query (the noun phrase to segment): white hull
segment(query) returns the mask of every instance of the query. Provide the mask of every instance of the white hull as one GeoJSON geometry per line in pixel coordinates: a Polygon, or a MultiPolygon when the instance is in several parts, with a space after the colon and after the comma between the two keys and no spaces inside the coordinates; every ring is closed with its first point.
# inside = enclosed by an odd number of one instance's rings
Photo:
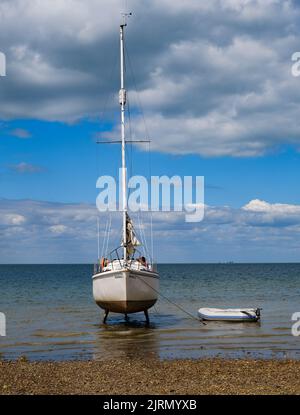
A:
{"type": "Polygon", "coordinates": [[[114,270],[98,273],[93,276],[93,294],[95,302],[102,308],[109,311],[119,313],[133,313],[141,311],[145,311],[154,305],[157,300],[159,287],[159,278],[158,274],[152,271],[148,271],[134,270],[123,268],[124,269],[114,270]]]}
{"type": "Polygon", "coordinates": [[[242,322],[249,321],[258,321],[260,317],[260,309],[251,309],[247,308],[241,309],[226,309],[204,308],[200,308],[198,311],[198,315],[201,319],[205,320],[218,321],[238,321],[242,322]]]}

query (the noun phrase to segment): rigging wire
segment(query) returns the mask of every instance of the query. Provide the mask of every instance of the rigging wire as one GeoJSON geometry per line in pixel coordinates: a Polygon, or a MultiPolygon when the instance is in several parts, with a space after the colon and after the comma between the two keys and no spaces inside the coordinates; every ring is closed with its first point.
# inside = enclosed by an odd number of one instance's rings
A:
{"type": "MultiPolygon", "coordinates": [[[[128,63],[129,70],[131,73],[134,88],[136,93],[137,101],[137,105],[139,112],[142,116],[142,118],[146,135],[146,139],[149,139],[148,154],[148,168],[149,172],[148,183],[151,182],[151,157],[150,136],[145,118],[143,109],[140,97],[138,92],[136,79],[134,73],[133,68],[128,50],[128,49],[125,43],[124,49],[125,47],[126,60],[128,63]]],[[[153,232],[153,215],[150,207],[150,238],[151,252],[149,251],[148,253],[151,258],[151,262],[153,263],[154,259],[153,232]]],[[[129,110],[130,112],[130,108],[128,108],[129,110]]],[[[147,202],[149,203],[149,199],[147,202]]]]}
{"type": "Polygon", "coordinates": [[[101,259],[104,255],[104,251],[105,241],[107,229],[108,222],[108,218],[106,221],[104,232],[104,235],[102,243],[101,255],[101,259]]]}
{"type": "Polygon", "coordinates": [[[100,235],[99,220],[99,215],[97,215],[97,260],[99,259],[100,253],[100,235]]]}
{"type": "Polygon", "coordinates": [[[106,248],[106,242],[108,230],[108,225],[109,219],[107,216],[105,228],[103,241],[101,253],[101,258],[102,256],[103,258],[106,253],[105,248],[106,250],[105,246],[106,248]]]}
{"type": "MultiPolygon", "coordinates": [[[[113,99],[115,93],[112,89],[111,91],[107,93],[105,98],[101,109],[99,115],[99,128],[100,132],[97,134],[101,135],[102,131],[105,127],[105,119],[107,119],[108,109],[109,104],[113,99]]],[[[103,238],[101,252],[101,257],[103,257],[107,252],[109,240],[109,231],[111,223],[111,217],[107,217],[106,221],[103,238]]],[[[113,77],[116,75],[118,54],[115,52],[112,57],[112,68],[107,75],[108,81],[108,85],[111,85],[113,77]]],[[[99,153],[100,149],[96,145],[96,173],[98,178],[101,172],[100,165],[99,161],[100,157],[99,153]]],[[[99,216],[97,216],[98,226],[98,258],[99,256],[99,247],[100,243],[99,239],[100,235],[99,222],[99,216]]],[[[113,170],[116,171],[116,163],[113,162],[114,158],[113,156],[112,164],[113,170]]],[[[117,180],[118,183],[118,174],[116,174],[117,180]]],[[[112,48],[112,50],[117,50],[117,48],[112,48]]],[[[115,118],[115,114],[113,114],[113,118],[115,118]]]]}
{"type": "MultiPolygon", "coordinates": [[[[112,101],[113,95],[115,94],[114,90],[111,90],[111,91],[107,93],[101,110],[99,116],[99,128],[101,131],[101,128],[105,126],[105,115],[107,114],[108,110],[108,103],[112,101]]],[[[113,55],[112,64],[112,69],[109,74],[108,79],[108,85],[111,85],[113,77],[116,75],[117,67],[117,63],[118,55],[116,51],[113,55]]],[[[96,157],[97,167],[97,171],[98,177],[100,172],[98,162],[97,162],[99,158],[99,153],[98,155],[99,149],[97,145],[96,157]]],[[[117,47],[112,49],[117,51],[117,47]]]]}
{"type": "MultiPolygon", "coordinates": [[[[150,206],[149,212],[150,210],[150,235],[151,253],[151,261],[153,265],[154,259],[154,253],[153,234],[153,214],[151,206],[150,206]]],[[[151,183],[152,172],[151,165],[151,143],[149,140],[148,147],[148,161],[149,177],[148,181],[151,183]]],[[[150,196],[150,201],[148,197],[148,203],[150,203],[151,199],[151,197],[150,196]]]]}
{"type": "Polygon", "coordinates": [[[147,244],[146,236],[144,230],[142,226],[141,219],[141,213],[139,210],[138,214],[139,213],[138,217],[139,219],[140,230],[143,241],[144,247],[144,252],[146,257],[149,256],[149,252],[147,244]]]}
{"type": "Polygon", "coordinates": [[[142,231],[142,227],[139,213],[141,212],[138,212],[138,218],[139,228],[139,232],[141,237],[142,247],[143,252],[145,257],[147,257],[146,242],[142,231]]]}
{"type": "Polygon", "coordinates": [[[107,241],[106,245],[105,254],[106,255],[108,251],[108,246],[110,237],[111,225],[111,212],[109,212],[109,223],[107,237],[107,241]]]}
{"type": "MultiPolygon", "coordinates": [[[[127,109],[128,119],[129,133],[130,141],[134,140],[133,139],[132,128],[131,118],[130,105],[129,94],[127,91],[127,109]]],[[[132,176],[133,170],[133,148],[133,144],[131,141],[130,146],[130,158],[128,152],[127,153],[128,157],[130,161],[130,174],[128,175],[132,176]]],[[[128,197],[129,195],[129,190],[128,192],[128,197]]],[[[127,145],[128,147],[128,144],[127,145]]]]}
{"type": "Polygon", "coordinates": [[[144,127],[145,127],[146,137],[148,140],[150,137],[146,121],[144,114],[143,108],[140,97],[138,91],[137,87],[137,83],[136,78],[134,74],[133,68],[128,50],[127,46],[125,44],[125,52],[128,63],[129,69],[132,75],[132,78],[137,98],[137,105],[140,111],[140,113],[142,116],[144,127]]]}

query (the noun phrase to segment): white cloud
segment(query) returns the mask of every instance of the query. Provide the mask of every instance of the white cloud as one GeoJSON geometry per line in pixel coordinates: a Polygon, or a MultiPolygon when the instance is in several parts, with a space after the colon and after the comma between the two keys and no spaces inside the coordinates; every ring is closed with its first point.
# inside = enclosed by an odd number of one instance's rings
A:
{"type": "Polygon", "coordinates": [[[52,233],[60,235],[66,233],[67,229],[68,230],[67,226],[63,225],[54,225],[49,227],[50,232],[52,232],[52,233]]]}
{"type": "Polygon", "coordinates": [[[266,202],[258,199],[254,199],[247,204],[241,208],[247,211],[253,212],[270,213],[287,215],[292,214],[296,214],[300,215],[300,205],[282,204],[278,203],[272,204],[266,202]]]}
{"type": "Polygon", "coordinates": [[[10,131],[9,134],[15,137],[17,137],[21,139],[26,139],[31,137],[31,133],[25,129],[17,128],[10,131]]]}
{"type": "Polygon", "coordinates": [[[38,173],[43,171],[43,168],[40,166],[34,165],[30,163],[22,162],[19,163],[14,165],[10,165],[9,168],[14,171],[18,173],[23,174],[30,173],[30,174],[34,173],[38,173]]]}
{"type": "Polygon", "coordinates": [[[23,215],[11,213],[6,213],[8,214],[4,214],[0,219],[0,225],[17,226],[19,226],[25,223],[26,222],[26,218],[23,215]]]}
{"type": "MultiPolygon", "coordinates": [[[[300,127],[297,122],[300,116],[300,96],[299,79],[291,76],[291,56],[299,47],[299,8],[296,3],[288,0],[212,0],[208,2],[171,0],[157,0],[146,3],[132,0],[129,5],[134,14],[127,28],[128,47],[134,68],[137,87],[146,115],[154,150],[179,154],[195,153],[209,157],[230,155],[240,157],[261,155],[283,144],[291,144],[299,148],[300,127]]],[[[118,28],[123,2],[90,0],[85,2],[77,0],[8,0],[0,3],[1,24],[0,35],[8,63],[8,74],[1,84],[1,100],[0,119],[31,118],[50,120],[72,121],[85,117],[98,117],[106,101],[118,88],[118,28]]],[[[144,132],[143,124],[138,117],[136,133],[144,132]]],[[[119,104],[111,99],[107,108],[114,111],[119,104]]],[[[134,84],[129,76],[129,89],[134,84]]],[[[110,111],[105,117],[113,116],[110,111]]]]}
{"type": "MultiPolygon", "coordinates": [[[[205,206],[205,220],[198,223],[185,223],[184,212],[153,212],[154,249],[159,262],[181,262],[188,261],[199,262],[231,260],[240,261],[297,261],[299,256],[300,232],[300,206],[274,203],[254,199],[241,208],[205,206]]],[[[100,219],[100,245],[102,246],[105,236],[108,216],[104,214],[99,215],[95,205],[50,203],[26,200],[18,201],[0,200],[0,262],[67,262],[93,262],[97,256],[97,215],[100,219]]],[[[112,215],[111,231],[109,245],[113,249],[120,245],[121,216],[117,213],[112,215]]],[[[142,216],[142,228],[145,233],[148,246],[150,248],[150,215],[145,212],[142,216]]],[[[138,235],[140,235],[140,220],[138,214],[132,214],[138,235]]]]}

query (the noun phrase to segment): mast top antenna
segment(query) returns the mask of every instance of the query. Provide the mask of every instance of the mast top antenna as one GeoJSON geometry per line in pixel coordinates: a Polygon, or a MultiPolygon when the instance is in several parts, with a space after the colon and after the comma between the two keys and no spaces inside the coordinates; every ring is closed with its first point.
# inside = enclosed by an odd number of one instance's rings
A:
{"type": "Polygon", "coordinates": [[[126,26],[127,24],[127,19],[132,16],[132,12],[128,12],[130,13],[121,13],[121,14],[123,18],[123,24],[122,22],[121,26],[126,26]]]}

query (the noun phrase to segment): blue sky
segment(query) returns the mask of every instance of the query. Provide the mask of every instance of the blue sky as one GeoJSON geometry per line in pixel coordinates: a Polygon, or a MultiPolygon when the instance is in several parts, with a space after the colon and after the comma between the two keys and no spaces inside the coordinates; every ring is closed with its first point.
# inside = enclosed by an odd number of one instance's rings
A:
{"type": "MultiPolygon", "coordinates": [[[[299,5],[294,1],[233,0],[204,2],[190,0],[186,2],[163,0],[146,4],[133,0],[128,5],[134,13],[126,32],[128,58],[126,78],[129,92],[132,125],[131,138],[152,138],[151,173],[155,175],[205,176],[206,220],[196,226],[186,225],[181,217],[171,214],[154,217],[154,233],[159,261],[299,261],[300,199],[299,183],[300,139],[300,79],[291,75],[291,55],[299,49],[299,5]],[[184,232],[184,249],[177,239],[178,232],[184,232]],[[145,129],[140,103],[146,120],[145,129]]],[[[99,175],[116,175],[120,160],[119,145],[96,145],[97,139],[118,138],[118,35],[119,13],[125,4],[121,1],[90,0],[84,3],[74,0],[57,3],[45,0],[42,9],[34,0],[1,2],[0,50],[7,56],[7,76],[0,78],[0,226],[1,241],[0,262],[92,262],[95,255],[95,200],[97,195],[96,182],[99,175]],[[20,12],[24,18],[19,22],[20,12]]],[[[150,175],[148,146],[128,148],[128,164],[133,174],[150,175]]]]}
{"type": "MultiPolygon", "coordinates": [[[[49,122],[33,120],[16,120],[3,123],[0,145],[1,183],[1,198],[12,199],[31,199],[66,203],[77,202],[94,203],[98,191],[95,185],[98,176],[107,174],[116,176],[120,161],[120,147],[116,145],[96,145],[97,135],[101,130],[101,124],[94,121],[81,121],[71,126],[61,122],[49,122]],[[14,167],[22,163],[37,167],[37,171],[16,171],[14,167]],[[20,131],[26,131],[29,135],[25,138],[13,136],[20,131]]],[[[210,205],[227,205],[238,208],[253,199],[262,199],[274,203],[300,204],[299,184],[300,180],[300,171],[299,166],[300,154],[294,147],[283,147],[265,156],[251,157],[204,157],[200,155],[172,155],[156,152],[151,153],[151,171],[153,175],[181,175],[204,176],[206,184],[205,195],[205,202],[210,205]]],[[[144,144],[145,150],[134,148],[132,153],[128,148],[128,166],[130,167],[132,158],[132,173],[149,176],[149,162],[148,145],[144,144]]]]}

